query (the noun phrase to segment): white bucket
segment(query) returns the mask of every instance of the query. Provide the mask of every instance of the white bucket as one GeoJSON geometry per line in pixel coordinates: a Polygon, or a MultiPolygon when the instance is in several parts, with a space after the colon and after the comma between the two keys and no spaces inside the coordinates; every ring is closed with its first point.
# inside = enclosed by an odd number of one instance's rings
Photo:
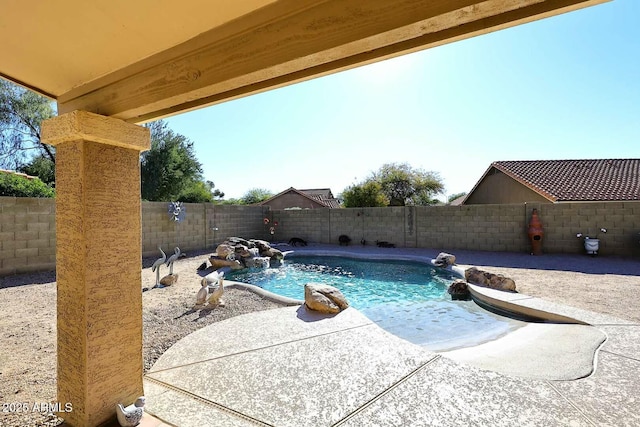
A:
{"type": "Polygon", "coordinates": [[[584,246],[587,253],[587,254],[596,255],[599,248],[599,239],[598,239],[592,238],[594,239],[585,239],[584,246]]]}

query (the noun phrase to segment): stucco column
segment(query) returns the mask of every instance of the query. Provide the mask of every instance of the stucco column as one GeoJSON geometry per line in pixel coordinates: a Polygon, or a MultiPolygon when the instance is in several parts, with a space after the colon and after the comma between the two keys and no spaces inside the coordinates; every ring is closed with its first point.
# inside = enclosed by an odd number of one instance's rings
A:
{"type": "Polygon", "coordinates": [[[56,209],[57,333],[57,379],[58,401],[63,409],[66,403],[72,404],[73,411],[60,414],[70,426],[96,426],[115,419],[115,403],[131,404],[143,392],[141,262],[140,152],[150,148],[149,129],[80,110],[45,121],[42,126],[42,141],[56,146],[56,209]]]}

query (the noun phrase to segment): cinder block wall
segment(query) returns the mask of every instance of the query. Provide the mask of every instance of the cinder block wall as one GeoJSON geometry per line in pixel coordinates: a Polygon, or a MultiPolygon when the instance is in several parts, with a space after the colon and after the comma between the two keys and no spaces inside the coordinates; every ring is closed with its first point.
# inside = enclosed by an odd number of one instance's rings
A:
{"type": "Polygon", "coordinates": [[[578,232],[593,237],[598,229],[607,228],[607,234],[600,234],[600,255],[640,257],[640,201],[628,202],[614,202],[551,204],[536,203],[503,205],[365,208],[296,210],[277,210],[272,212],[272,216],[281,220],[275,240],[286,241],[292,237],[299,237],[311,242],[338,244],[338,235],[347,234],[356,245],[364,238],[368,244],[374,244],[375,240],[385,240],[401,247],[419,247],[446,250],[458,249],[515,252],[529,252],[531,248],[527,232],[533,208],[537,208],[544,232],[542,244],[544,253],[584,253],[583,240],[576,237],[578,232]]]}
{"type": "Polygon", "coordinates": [[[527,235],[527,227],[528,221],[524,205],[484,205],[462,206],[416,207],[417,246],[421,247],[445,249],[471,249],[487,251],[497,251],[520,252],[527,251],[529,243],[527,235]]]}
{"type": "Polygon", "coordinates": [[[227,237],[232,236],[238,236],[248,238],[266,238],[263,219],[267,211],[266,208],[254,206],[224,206],[209,204],[197,204],[193,203],[185,204],[185,220],[178,222],[172,221],[168,213],[168,202],[143,202],[142,206],[143,244],[143,257],[159,255],[158,246],[162,247],[166,253],[172,253],[177,245],[184,252],[208,248],[213,248],[227,237]]]}
{"type": "MultiPolygon", "coordinates": [[[[578,232],[593,237],[599,228],[606,228],[608,233],[600,235],[600,254],[640,258],[640,202],[633,202],[490,205],[291,210],[270,211],[264,206],[224,206],[208,204],[186,204],[186,219],[180,223],[171,221],[168,214],[168,204],[164,202],[142,202],[143,256],[155,256],[159,245],[169,254],[176,245],[184,252],[214,247],[227,237],[234,236],[287,242],[291,237],[299,237],[311,242],[338,244],[338,235],[347,234],[356,245],[364,238],[371,245],[377,240],[386,240],[400,247],[419,247],[447,250],[460,249],[517,252],[530,252],[527,231],[532,209],[537,207],[544,231],[542,246],[544,253],[584,253],[583,240],[575,237],[578,232]],[[269,228],[278,222],[274,236],[269,235],[269,228]],[[264,218],[269,218],[269,224],[264,225],[264,218]]],[[[0,197],[0,275],[55,269],[55,199],[0,197]]]]}
{"type": "Polygon", "coordinates": [[[205,248],[205,237],[203,233],[204,225],[204,215],[205,209],[203,204],[185,204],[185,219],[179,222],[173,221],[169,215],[167,202],[142,202],[142,252],[144,257],[159,254],[158,247],[162,248],[168,255],[173,253],[177,245],[183,253],[195,249],[205,248]]]}
{"type": "MultiPolygon", "coordinates": [[[[180,222],[171,221],[168,212],[168,202],[142,202],[142,251],[144,257],[159,255],[158,245],[168,254],[172,254],[176,245],[184,252],[214,247],[228,236],[239,236],[247,238],[269,238],[268,227],[264,225],[263,218],[268,216],[268,209],[260,206],[219,206],[211,204],[185,204],[186,210],[185,220],[180,222]]],[[[0,276],[35,271],[43,271],[55,269],[56,246],[55,225],[55,199],[0,197],[0,276]]]]}
{"type": "Polygon", "coordinates": [[[24,272],[51,270],[55,267],[56,242],[55,231],[55,199],[33,198],[0,197],[0,275],[7,275],[24,272]]]}
{"type": "Polygon", "coordinates": [[[330,214],[331,209],[321,209],[291,210],[276,210],[270,211],[271,218],[278,223],[273,239],[279,241],[287,241],[292,237],[296,237],[301,238],[310,242],[329,243],[331,240],[329,232],[330,228],[330,214]]]}
{"type": "Polygon", "coordinates": [[[269,216],[269,212],[268,208],[260,206],[246,206],[220,205],[206,204],[206,221],[204,229],[201,233],[206,233],[206,248],[214,248],[226,238],[232,236],[247,238],[253,238],[268,239],[269,234],[268,229],[269,225],[264,225],[264,218],[269,216]]]}

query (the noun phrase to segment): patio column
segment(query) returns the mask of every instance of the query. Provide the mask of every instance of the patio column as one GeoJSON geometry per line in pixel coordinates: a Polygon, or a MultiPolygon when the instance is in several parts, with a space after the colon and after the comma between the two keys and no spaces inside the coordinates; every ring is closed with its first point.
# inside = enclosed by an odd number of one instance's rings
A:
{"type": "Polygon", "coordinates": [[[69,426],[95,426],[115,420],[115,406],[118,401],[128,405],[143,393],[141,262],[140,152],[150,148],[150,138],[148,129],[116,119],[82,111],[76,111],[45,121],[42,126],[42,141],[56,146],[56,225],[57,241],[56,264],[57,286],[57,398],[63,410],[67,403],[72,404],[72,411],[59,414],[69,426]]]}

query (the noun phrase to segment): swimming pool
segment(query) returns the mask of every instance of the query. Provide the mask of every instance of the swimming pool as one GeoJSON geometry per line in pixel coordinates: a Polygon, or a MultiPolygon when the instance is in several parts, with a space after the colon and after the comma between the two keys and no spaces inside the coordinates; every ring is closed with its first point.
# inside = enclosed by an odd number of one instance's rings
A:
{"type": "Polygon", "coordinates": [[[457,277],[444,270],[438,270],[427,264],[413,261],[366,260],[332,256],[288,255],[281,267],[264,269],[249,269],[232,272],[228,279],[255,285],[273,293],[300,300],[304,300],[304,285],[310,282],[325,283],[340,289],[353,307],[359,310],[385,330],[416,344],[424,346],[434,351],[443,351],[475,345],[497,338],[523,325],[521,322],[486,311],[471,301],[451,301],[446,288],[457,277]]]}

